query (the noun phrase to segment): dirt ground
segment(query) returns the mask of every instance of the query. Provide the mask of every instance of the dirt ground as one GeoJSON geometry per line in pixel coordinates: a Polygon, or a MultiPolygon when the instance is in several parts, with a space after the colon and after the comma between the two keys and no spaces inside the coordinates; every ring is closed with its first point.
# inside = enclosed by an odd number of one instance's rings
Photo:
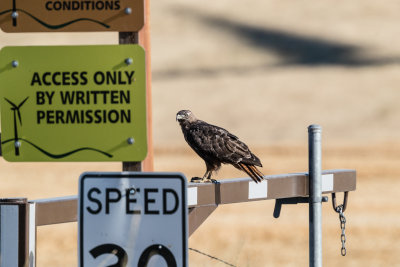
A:
{"type": "MultiPolygon", "coordinates": [[[[357,169],[357,190],[350,193],[348,207],[346,211],[347,257],[340,256],[340,235],[339,218],[333,210],[330,202],[323,204],[323,258],[324,266],[397,266],[400,261],[400,223],[398,194],[400,169],[399,165],[400,155],[397,144],[388,145],[344,146],[323,147],[323,169],[348,168],[357,169]]],[[[192,236],[188,246],[220,258],[237,266],[308,266],[308,206],[303,204],[284,206],[279,220],[272,217],[274,201],[262,201],[242,204],[221,205],[192,236]]],[[[49,166],[44,163],[9,163],[2,161],[0,186],[2,190],[2,197],[24,196],[32,199],[77,194],[78,177],[83,171],[91,170],[102,171],[118,171],[121,167],[120,163],[103,164],[93,163],[85,164],[59,163],[49,166]]],[[[77,266],[77,223],[38,227],[38,237],[37,260],[38,266],[77,266]]],[[[254,152],[258,154],[266,166],[263,170],[268,174],[289,173],[307,170],[307,146],[271,146],[269,147],[255,147],[254,152]]],[[[155,148],[155,167],[157,171],[182,171],[188,177],[200,174],[204,171],[202,162],[196,159],[195,155],[184,147],[155,148]]],[[[189,250],[189,266],[225,266],[225,265],[189,250]]],[[[218,174],[218,178],[244,177],[235,168],[226,166],[218,174]]]]}
{"type": "MultiPolygon", "coordinates": [[[[176,112],[181,109],[191,109],[199,118],[228,129],[247,143],[263,162],[265,175],[307,171],[307,126],[315,122],[323,127],[323,169],[335,169],[348,168],[357,170],[357,190],[351,193],[346,214],[347,257],[340,256],[340,236],[339,219],[329,203],[323,204],[323,266],[400,266],[400,203],[397,199],[400,186],[400,123],[400,89],[400,52],[399,1],[389,0],[383,4],[374,0],[338,1],[229,1],[223,0],[215,2],[172,0],[151,2],[154,139],[154,155],[155,171],[181,171],[188,177],[203,175],[204,164],[186,145],[175,119],[176,112]]],[[[308,266],[308,209],[306,205],[284,206],[279,220],[272,217],[274,201],[262,201],[243,204],[221,205],[211,216],[189,239],[189,246],[239,266],[308,266]]],[[[117,171],[121,169],[121,163],[53,163],[10,163],[0,160],[0,197],[26,197],[33,199],[77,194],[78,176],[85,171],[117,171]]],[[[38,228],[37,266],[77,266],[77,224],[73,223],[38,228]]],[[[0,34],[0,45],[101,44],[116,44],[117,33],[43,34],[0,34]]],[[[226,266],[190,250],[189,255],[190,266],[226,266]]],[[[225,166],[218,174],[219,179],[245,176],[232,167],[225,166]]]]}

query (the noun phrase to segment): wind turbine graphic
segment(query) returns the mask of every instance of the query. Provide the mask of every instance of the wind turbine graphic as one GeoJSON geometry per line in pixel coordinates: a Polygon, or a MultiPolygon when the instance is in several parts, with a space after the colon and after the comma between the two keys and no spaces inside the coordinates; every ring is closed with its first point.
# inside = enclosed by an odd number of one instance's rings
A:
{"type": "Polygon", "coordinates": [[[15,155],[18,156],[19,156],[19,144],[17,121],[17,116],[22,127],[22,125],[21,114],[19,109],[20,109],[22,105],[26,102],[29,97],[27,97],[18,105],[16,105],[6,98],[3,98],[12,106],[11,109],[13,111],[14,121],[14,139],[15,155]]]}

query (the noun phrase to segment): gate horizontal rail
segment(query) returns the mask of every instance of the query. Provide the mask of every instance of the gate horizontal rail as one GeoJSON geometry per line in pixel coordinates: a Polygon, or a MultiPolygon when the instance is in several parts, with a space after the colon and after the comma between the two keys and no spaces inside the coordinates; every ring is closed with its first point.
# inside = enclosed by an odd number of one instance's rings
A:
{"type": "MultiPolygon", "coordinates": [[[[0,257],[0,266],[25,266],[28,261],[35,267],[36,249],[36,231],[38,226],[72,222],[77,222],[78,196],[61,197],[34,200],[20,199],[0,199],[0,229],[1,243],[8,246],[0,245],[0,252],[8,257],[0,257]]],[[[292,174],[285,174],[266,176],[267,179],[257,184],[249,178],[237,178],[222,180],[217,183],[188,183],[187,196],[189,209],[188,213],[189,229],[189,235],[193,234],[196,230],[220,204],[224,204],[283,198],[282,203],[291,199],[300,198],[305,201],[304,197],[309,197],[309,178],[308,173],[294,173],[292,174]]],[[[328,170],[322,172],[322,194],[352,191],[356,190],[356,170],[328,170]]]]}
{"type": "MultiPolygon", "coordinates": [[[[309,193],[308,178],[308,173],[295,173],[291,174],[285,174],[266,176],[267,180],[256,185],[250,178],[237,178],[221,180],[217,183],[188,183],[188,204],[191,211],[196,208],[213,206],[215,207],[221,204],[225,204],[254,201],[272,199],[276,199],[298,197],[307,197],[309,193]]],[[[39,226],[77,221],[77,196],[62,197],[34,200],[27,201],[34,205],[36,226],[39,226]]],[[[356,188],[356,170],[327,170],[322,172],[322,193],[326,194],[334,192],[339,192],[354,191],[356,188]]],[[[189,224],[191,224],[191,217],[189,214],[189,224]]]]}

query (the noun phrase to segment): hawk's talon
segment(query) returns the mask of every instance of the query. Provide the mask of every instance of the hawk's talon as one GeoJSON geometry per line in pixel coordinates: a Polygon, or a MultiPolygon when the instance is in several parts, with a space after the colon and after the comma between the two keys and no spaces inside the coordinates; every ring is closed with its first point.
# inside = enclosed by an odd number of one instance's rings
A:
{"type": "Polygon", "coordinates": [[[218,184],[219,182],[217,180],[209,178],[205,179],[201,182],[207,183],[209,183],[218,184]]]}
{"type": "Polygon", "coordinates": [[[195,183],[199,183],[203,182],[203,179],[199,177],[192,177],[190,181],[190,182],[195,183]]]}

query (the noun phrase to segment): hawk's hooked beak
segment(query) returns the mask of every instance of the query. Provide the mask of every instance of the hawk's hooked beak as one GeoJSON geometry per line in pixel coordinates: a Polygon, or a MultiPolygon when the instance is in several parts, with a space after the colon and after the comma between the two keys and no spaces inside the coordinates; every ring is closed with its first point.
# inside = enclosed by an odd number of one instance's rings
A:
{"type": "Polygon", "coordinates": [[[182,119],[184,119],[184,115],[178,114],[176,117],[176,121],[178,121],[182,119]]]}

